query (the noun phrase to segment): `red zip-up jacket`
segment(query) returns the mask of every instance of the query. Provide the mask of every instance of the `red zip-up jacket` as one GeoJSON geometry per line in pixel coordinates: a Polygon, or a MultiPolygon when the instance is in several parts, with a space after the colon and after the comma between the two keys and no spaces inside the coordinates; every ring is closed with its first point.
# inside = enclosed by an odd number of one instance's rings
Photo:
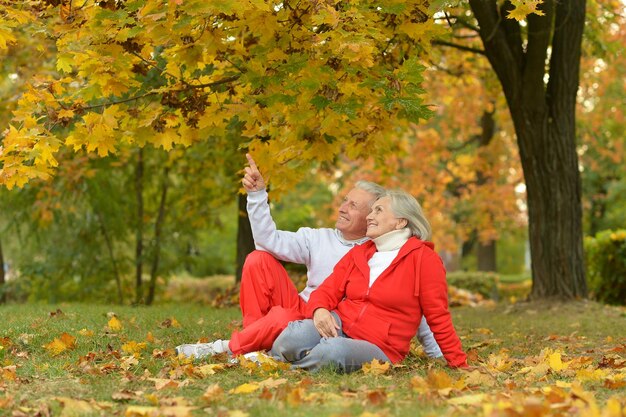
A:
{"type": "Polygon", "coordinates": [[[377,250],[373,240],[352,249],[338,262],[330,276],[312,294],[307,304],[307,313],[310,318],[317,308],[335,310],[341,319],[344,333],[354,339],[366,340],[378,346],[394,364],[401,361],[408,354],[411,339],[415,336],[423,315],[424,315],[450,367],[467,367],[466,356],[453,326],[448,306],[448,297],[445,271],[441,259],[433,250],[433,244],[411,237],[400,249],[398,255],[369,288],[370,269],[367,262],[377,250]]]}

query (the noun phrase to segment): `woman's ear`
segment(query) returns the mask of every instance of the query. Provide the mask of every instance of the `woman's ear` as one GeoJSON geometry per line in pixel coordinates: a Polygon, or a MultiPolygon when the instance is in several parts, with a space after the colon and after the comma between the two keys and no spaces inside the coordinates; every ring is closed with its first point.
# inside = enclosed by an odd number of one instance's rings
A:
{"type": "Polygon", "coordinates": [[[406,227],[408,224],[408,220],[406,219],[398,219],[398,222],[396,226],[396,230],[399,230],[406,227]]]}

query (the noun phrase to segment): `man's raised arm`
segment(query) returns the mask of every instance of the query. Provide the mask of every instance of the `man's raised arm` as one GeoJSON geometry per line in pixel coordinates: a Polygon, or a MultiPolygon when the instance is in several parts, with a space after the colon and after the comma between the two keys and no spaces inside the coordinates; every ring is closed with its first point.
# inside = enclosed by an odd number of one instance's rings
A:
{"type": "Polygon", "coordinates": [[[279,259],[284,261],[309,265],[310,255],[307,233],[308,229],[301,229],[297,232],[293,232],[277,230],[276,225],[271,216],[265,182],[254,160],[250,154],[245,154],[249,165],[244,168],[244,176],[241,183],[248,194],[247,201],[247,209],[256,248],[267,252],[279,259]]]}

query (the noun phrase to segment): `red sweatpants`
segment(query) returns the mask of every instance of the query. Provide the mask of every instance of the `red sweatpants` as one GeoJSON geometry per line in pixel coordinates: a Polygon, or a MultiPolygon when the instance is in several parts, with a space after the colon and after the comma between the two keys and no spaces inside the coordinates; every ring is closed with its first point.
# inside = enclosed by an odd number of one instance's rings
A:
{"type": "Polygon", "coordinates": [[[266,350],[270,349],[274,341],[290,321],[305,319],[304,315],[306,303],[299,295],[294,285],[283,266],[269,253],[257,250],[248,255],[243,267],[240,288],[240,305],[243,317],[243,330],[232,333],[228,348],[236,355],[261,350],[266,350]]]}

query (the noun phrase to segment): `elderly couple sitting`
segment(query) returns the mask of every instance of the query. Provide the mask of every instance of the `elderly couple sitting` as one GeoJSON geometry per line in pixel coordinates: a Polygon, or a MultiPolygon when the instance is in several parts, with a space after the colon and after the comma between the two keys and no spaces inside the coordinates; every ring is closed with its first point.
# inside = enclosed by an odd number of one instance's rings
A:
{"type": "Polygon", "coordinates": [[[267,349],[274,358],[291,363],[295,367],[313,370],[330,365],[341,372],[352,372],[374,359],[394,363],[402,361],[409,351],[411,339],[416,335],[429,357],[444,357],[450,367],[467,367],[466,356],[453,326],[447,300],[447,288],[444,265],[429,241],[431,233],[430,226],[415,198],[402,191],[389,191],[372,182],[360,181],[349,191],[339,208],[335,228],[301,228],[295,232],[277,230],[271,215],[264,181],[253,159],[248,155],[248,163],[242,183],[247,193],[247,208],[257,250],[247,257],[243,271],[240,290],[240,304],[243,316],[243,329],[232,334],[229,340],[217,340],[211,343],[185,344],[175,348],[179,355],[202,357],[226,352],[230,355],[240,355],[267,349]],[[299,294],[279,260],[303,264],[307,267],[307,287],[299,294]]]}

